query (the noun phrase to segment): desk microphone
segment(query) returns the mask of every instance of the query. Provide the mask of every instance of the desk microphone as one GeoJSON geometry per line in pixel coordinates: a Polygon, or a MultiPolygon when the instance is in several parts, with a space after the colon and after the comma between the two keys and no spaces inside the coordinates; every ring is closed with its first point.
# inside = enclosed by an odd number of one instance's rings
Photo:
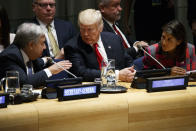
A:
{"type": "Polygon", "coordinates": [[[72,73],[60,65],[52,59],[48,59],[48,63],[49,62],[53,64],[55,64],[61,68],[66,72],[75,78],[77,78],[77,76],[76,76],[72,73]]]}
{"type": "Polygon", "coordinates": [[[137,45],[137,48],[141,50],[145,53],[156,62],[164,69],[166,69],[160,62],[146,51],[145,51],[141,45],[137,45]]]}

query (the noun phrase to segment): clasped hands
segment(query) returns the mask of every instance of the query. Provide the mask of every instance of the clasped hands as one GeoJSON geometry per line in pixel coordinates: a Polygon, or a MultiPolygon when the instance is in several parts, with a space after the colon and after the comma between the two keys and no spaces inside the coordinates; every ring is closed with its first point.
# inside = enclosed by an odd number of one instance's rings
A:
{"type": "Polygon", "coordinates": [[[125,68],[119,71],[119,80],[126,82],[132,82],[133,79],[136,72],[136,69],[135,71],[134,66],[130,66],[132,67],[125,68]]]}

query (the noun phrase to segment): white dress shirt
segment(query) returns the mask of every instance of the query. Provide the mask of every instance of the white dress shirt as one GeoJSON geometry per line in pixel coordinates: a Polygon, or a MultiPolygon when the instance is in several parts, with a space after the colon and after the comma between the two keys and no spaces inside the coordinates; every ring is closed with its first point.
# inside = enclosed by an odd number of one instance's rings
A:
{"type": "MultiPolygon", "coordinates": [[[[28,63],[30,59],[29,58],[25,52],[21,49],[20,50],[25,64],[26,70],[26,72],[28,72],[27,61],[28,63]]],[[[52,74],[48,68],[44,69],[44,70],[48,77],[51,77],[52,75],[52,74]]],[[[47,58],[43,58],[44,63],[45,65],[47,61],[45,59],[47,58]]],[[[33,64],[32,67],[32,73],[34,74],[33,64]]]]}
{"type": "MultiPolygon", "coordinates": [[[[129,49],[130,47],[130,45],[124,34],[122,32],[118,27],[118,26],[115,25],[116,28],[120,33],[128,47],[129,49]]],[[[114,24],[110,22],[105,19],[104,19],[113,30],[117,35],[118,35],[116,31],[114,30],[112,25],[114,24]]],[[[134,49],[135,47],[136,52],[138,52],[138,50],[137,46],[135,46],[138,41],[136,41],[133,45],[134,49]]]]}
{"type": "MultiPolygon", "coordinates": [[[[40,26],[42,29],[45,35],[49,50],[51,58],[52,57],[54,57],[54,55],[52,51],[52,47],[48,36],[48,30],[46,26],[48,26],[42,22],[38,19],[37,19],[40,25],[40,26]]],[[[54,20],[53,20],[50,25],[51,25],[51,31],[55,39],[57,44],[59,45],[58,42],[57,35],[54,25],[54,20]]]]}
{"type": "MultiPolygon", "coordinates": [[[[104,46],[100,36],[99,37],[99,38],[97,42],[98,46],[98,50],[102,56],[105,64],[107,65],[108,63],[108,59],[104,46]]],[[[119,70],[115,70],[116,78],[117,82],[119,78],[119,70]]]]}

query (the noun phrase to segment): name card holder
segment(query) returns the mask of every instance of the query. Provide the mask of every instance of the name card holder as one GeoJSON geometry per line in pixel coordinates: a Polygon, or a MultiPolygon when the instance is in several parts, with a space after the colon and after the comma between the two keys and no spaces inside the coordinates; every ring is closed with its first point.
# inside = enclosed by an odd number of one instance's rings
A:
{"type": "Polygon", "coordinates": [[[184,76],[172,76],[156,77],[149,78],[145,79],[147,80],[147,92],[153,92],[164,91],[175,90],[186,89],[186,88],[188,85],[188,76],[186,75],[184,76]]]}
{"type": "Polygon", "coordinates": [[[7,108],[7,106],[9,103],[9,94],[5,93],[0,93],[0,108],[7,108]]]}
{"type": "Polygon", "coordinates": [[[89,98],[98,97],[100,93],[100,84],[87,84],[81,85],[83,84],[78,84],[76,85],[72,85],[62,86],[58,86],[57,89],[57,95],[58,101],[62,101],[71,100],[80,99],[89,98]]]}

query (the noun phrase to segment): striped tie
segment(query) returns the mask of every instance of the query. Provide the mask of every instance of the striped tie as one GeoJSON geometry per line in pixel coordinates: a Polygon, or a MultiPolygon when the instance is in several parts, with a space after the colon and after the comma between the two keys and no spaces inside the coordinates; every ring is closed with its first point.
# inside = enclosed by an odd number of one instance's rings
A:
{"type": "Polygon", "coordinates": [[[112,24],[113,28],[118,35],[120,36],[123,41],[123,45],[125,48],[129,48],[128,47],[120,32],[119,32],[114,24],[113,25],[112,24]]]}

